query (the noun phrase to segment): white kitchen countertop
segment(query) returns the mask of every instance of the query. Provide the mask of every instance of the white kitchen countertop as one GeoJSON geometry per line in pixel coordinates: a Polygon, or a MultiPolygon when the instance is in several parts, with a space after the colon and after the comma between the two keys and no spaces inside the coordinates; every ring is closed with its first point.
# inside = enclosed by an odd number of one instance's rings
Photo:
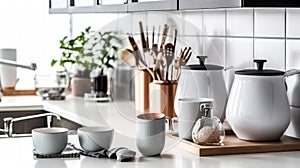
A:
{"type": "MultiPolygon", "coordinates": [[[[137,155],[135,161],[129,162],[120,162],[110,159],[99,159],[81,156],[81,159],[44,159],[34,160],[32,154],[33,145],[31,137],[13,138],[0,138],[0,163],[1,167],[7,166],[12,167],[26,167],[45,168],[49,167],[64,168],[71,167],[69,168],[118,167],[157,167],[161,168],[168,167],[188,167],[197,168],[201,167],[206,168],[232,168],[269,167],[276,168],[299,167],[300,161],[300,151],[290,152],[265,153],[255,154],[231,155],[201,157],[201,158],[176,147],[176,141],[170,138],[166,138],[166,143],[165,148],[161,155],[156,157],[142,157],[135,146],[135,118],[136,114],[133,102],[123,101],[118,101],[106,103],[85,102],[82,98],[74,97],[69,97],[64,101],[44,101],[40,98],[36,96],[14,96],[12,97],[3,97],[0,103],[0,111],[33,110],[44,110],[56,113],[63,117],[87,126],[93,126],[101,124],[109,125],[115,129],[115,134],[112,147],[117,147],[124,146],[136,151],[137,155]]],[[[73,135],[69,137],[69,142],[78,144],[77,136],[73,135]]]]}

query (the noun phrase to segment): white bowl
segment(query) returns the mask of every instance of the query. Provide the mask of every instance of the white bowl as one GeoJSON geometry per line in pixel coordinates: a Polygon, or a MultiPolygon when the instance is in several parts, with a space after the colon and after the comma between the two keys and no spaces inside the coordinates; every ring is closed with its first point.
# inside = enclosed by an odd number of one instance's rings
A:
{"type": "Polygon", "coordinates": [[[103,149],[109,149],[112,143],[114,130],[111,127],[107,126],[99,126],[97,127],[82,127],[77,130],[80,146],[86,151],[92,152],[99,151],[103,149]]]}
{"type": "Polygon", "coordinates": [[[53,127],[51,128],[41,128],[33,129],[32,132],[33,145],[34,145],[36,151],[40,154],[54,154],[61,153],[65,148],[67,144],[68,140],[68,130],[67,128],[53,127]]]}

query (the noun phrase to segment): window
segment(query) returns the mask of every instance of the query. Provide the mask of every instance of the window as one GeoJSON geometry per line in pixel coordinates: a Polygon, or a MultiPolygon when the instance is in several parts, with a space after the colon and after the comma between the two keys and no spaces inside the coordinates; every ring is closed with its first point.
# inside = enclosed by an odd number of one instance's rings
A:
{"type": "Polygon", "coordinates": [[[33,80],[34,73],[43,73],[50,72],[50,63],[52,58],[59,56],[60,53],[59,48],[59,40],[64,36],[69,34],[69,15],[52,15],[48,14],[48,1],[42,0],[29,0],[23,1],[16,0],[12,1],[0,1],[0,20],[1,24],[0,29],[0,48],[17,48],[17,61],[26,64],[33,62],[37,63],[38,68],[36,72],[19,68],[17,71],[18,77],[26,77],[33,80]]]}

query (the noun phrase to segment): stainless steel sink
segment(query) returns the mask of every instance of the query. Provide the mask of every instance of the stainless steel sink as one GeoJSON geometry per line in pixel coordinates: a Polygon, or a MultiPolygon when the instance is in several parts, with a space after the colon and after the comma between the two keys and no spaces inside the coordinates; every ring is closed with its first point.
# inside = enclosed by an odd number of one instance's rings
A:
{"type": "MultiPolygon", "coordinates": [[[[17,138],[18,137],[26,137],[31,136],[31,130],[35,128],[46,127],[49,125],[52,127],[64,127],[70,129],[69,134],[73,134],[76,133],[77,128],[81,127],[81,125],[61,117],[59,118],[62,120],[58,121],[54,118],[51,123],[47,122],[47,117],[42,117],[34,118],[27,117],[25,116],[29,116],[37,115],[47,113],[49,112],[42,110],[27,110],[25,111],[11,111],[3,112],[5,111],[0,112],[0,128],[4,128],[5,123],[4,125],[3,119],[6,118],[10,117],[15,118],[26,118],[26,120],[21,120],[12,124],[12,128],[13,132],[12,131],[11,137],[17,138]]],[[[0,133],[0,138],[6,138],[8,137],[7,133],[0,133]]]]}

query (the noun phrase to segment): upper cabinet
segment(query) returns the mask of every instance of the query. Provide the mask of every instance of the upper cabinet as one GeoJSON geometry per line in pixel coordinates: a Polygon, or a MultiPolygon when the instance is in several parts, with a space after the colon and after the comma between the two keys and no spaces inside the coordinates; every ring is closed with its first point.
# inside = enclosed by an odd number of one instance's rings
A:
{"type": "Polygon", "coordinates": [[[134,0],[128,3],[128,12],[143,11],[157,11],[172,10],[176,10],[178,9],[178,5],[177,0],[140,0],[137,2],[135,2],[134,0]]]}
{"type": "Polygon", "coordinates": [[[177,0],[138,0],[140,1],[132,0],[49,0],[49,13],[53,14],[74,13],[97,13],[120,12],[120,13],[125,12],[148,11],[174,10],[178,10],[178,5],[177,0]]]}
{"type": "Polygon", "coordinates": [[[179,0],[179,8],[180,10],[189,9],[203,9],[214,8],[239,7],[241,6],[241,0],[179,0]]]}
{"type": "Polygon", "coordinates": [[[300,1],[298,0],[179,0],[179,8],[180,10],[191,9],[199,9],[218,8],[228,8],[247,7],[300,7],[300,1]]]}
{"type": "Polygon", "coordinates": [[[249,7],[300,7],[300,0],[49,0],[49,13],[96,13],[125,12],[148,11],[156,11],[175,10],[198,9],[221,8],[226,8],[249,7]]]}
{"type": "Polygon", "coordinates": [[[51,14],[80,13],[101,13],[122,12],[127,12],[127,0],[49,0],[49,13],[51,14]]]}

